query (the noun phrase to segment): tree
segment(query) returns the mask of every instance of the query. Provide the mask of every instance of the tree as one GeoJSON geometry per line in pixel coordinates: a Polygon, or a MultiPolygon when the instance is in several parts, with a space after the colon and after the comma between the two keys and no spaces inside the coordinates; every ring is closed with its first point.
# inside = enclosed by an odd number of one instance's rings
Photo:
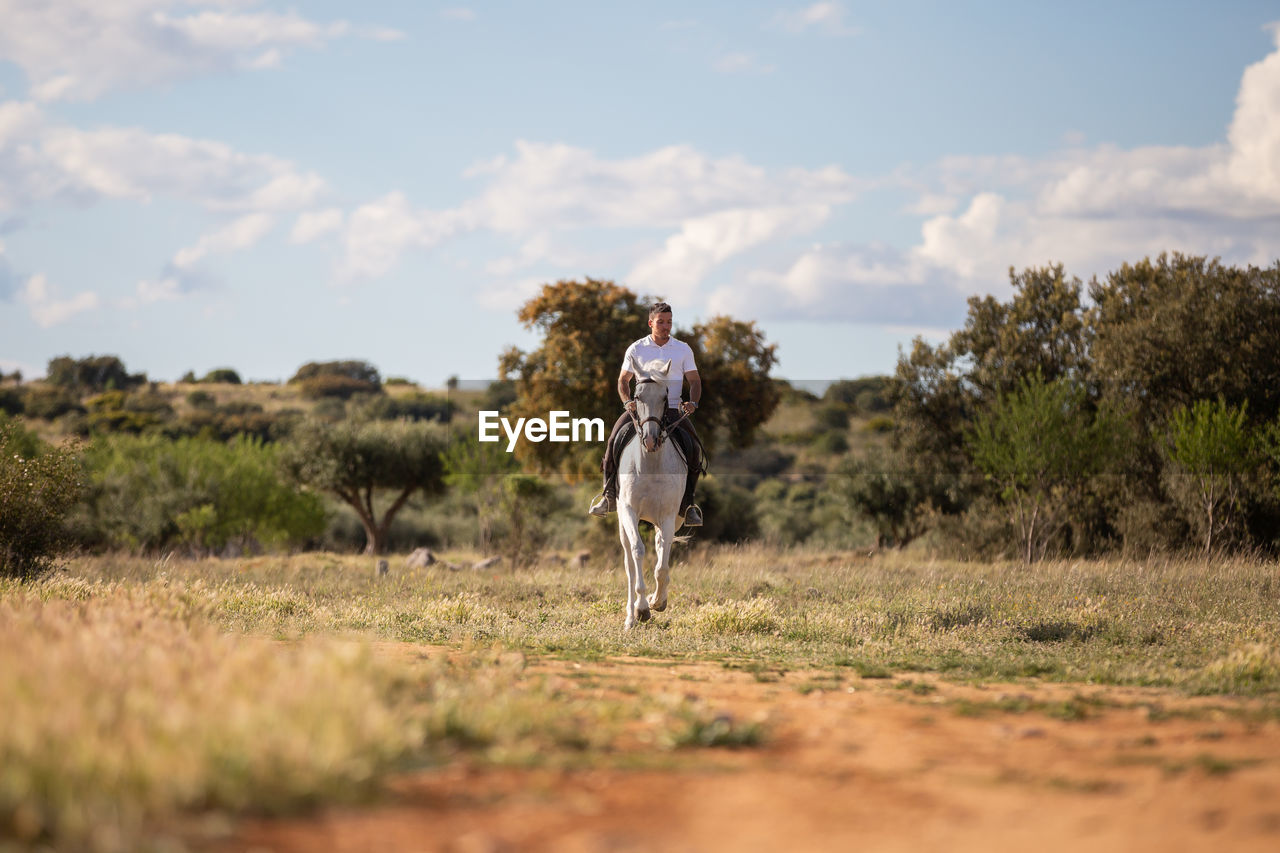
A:
{"type": "MultiPolygon", "coordinates": [[[[508,408],[508,417],[543,417],[553,410],[568,410],[573,417],[601,418],[609,429],[622,411],[615,389],[625,346],[646,334],[647,306],[653,302],[611,282],[587,278],[585,282],[563,281],[544,286],[539,294],[520,308],[519,319],[527,328],[542,332],[542,345],[527,353],[512,347],[500,357],[500,375],[515,382],[516,399],[508,408]]],[[[696,421],[705,443],[717,428],[727,433],[732,445],[745,446],[777,406],[779,392],[767,374],[776,361],[776,345],[765,345],[763,334],[753,324],[718,316],[675,335],[693,348],[704,390],[696,421]]],[[[598,474],[600,447],[576,448],[570,444],[521,442],[516,455],[544,471],[558,470],[573,479],[598,474]]]]}
{"type": "Polygon", "coordinates": [[[1174,254],[1125,265],[1089,288],[1094,305],[1089,318],[1096,335],[1094,348],[1097,378],[1108,395],[1131,406],[1142,425],[1157,434],[1175,410],[1220,397],[1230,405],[1248,404],[1249,416],[1257,422],[1271,421],[1280,413],[1280,263],[1270,268],[1224,266],[1217,260],[1174,254]]]}
{"type": "Polygon", "coordinates": [[[1002,397],[1016,392],[1027,377],[1038,376],[1047,383],[1066,376],[1081,385],[1091,403],[1097,392],[1091,385],[1091,331],[1081,299],[1082,284],[1078,278],[1068,278],[1061,264],[1008,272],[1013,296],[1005,303],[990,296],[970,298],[966,324],[943,344],[934,346],[917,337],[909,351],[901,356],[887,392],[893,403],[895,424],[894,447],[906,464],[903,475],[923,488],[934,508],[945,514],[960,515],[982,494],[982,472],[975,468],[967,438],[976,418],[1002,397]]]}
{"type": "Polygon", "coordinates": [[[218,383],[233,384],[237,385],[242,384],[241,378],[237,371],[228,367],[211,369],[200,381],[202,383],[218,383]]]}
{"type": "Polygon", "coordinates": [[[1106,411],[1095,414],[1086,403],[1084,388],[1065,376],[1050,382],[1036,376],[1024,380],[1015,392],[1002,395],[987,409],[979,414],[966,437],[975,465],[998,487],[1000,499],[1010,508],[1013,521],[1020,534],[1024,558],[1028,562],[1044,556],[1054,538],[1069,523],[1072,507],[1080,503],[1080,496],[1093,474],[1106,469],[1117,442],[1118,426],[1106,411]]]}
{"type": "Polygon", "coordinates": [[[780,390],[768,375],[776,362],[776,344],[765,344],[765,334],[757,328],[754,322],[740,321],[721,315],[694,326],[687,339],[693,349],[703,390],[698,413],[699,433],[709,450],[713,449],[717,432],[725,432],[732,447],[739,448],[751,445],[757,430],[773,415],[781,398],[780,390]]]}
{"type": "Polygon", "coordinates": [[[68,541],[64,518],[82,493],[81,472],[76,454],[72,450],[47,446],[17,422],[0,415],[0,576],[27,579],[37,577],[49,568],[51,560],[68,541]]]}
{"type": "MultiPolygon", "coordinates": [[[[644,335],[648,307],[632,292],[609,281],[588,278],[583,282],[564,280],[542,286],[540,293],[521,307],[517,318],[526,328],[541,333],[543,343],[527,353],[511,347],[499,359],[500,378],[514,382],[516,398],[508,407],[509,417],[546,417],[551,410],[569,411],[574,418],[601,418],[609,430],[622,410],[615,388],[625,346],[644,335]]],[[[521,442],[516,451],[519,458],[545,472],[558,470],[573,479],[598,472],[600,447],[588,449],[565,443],[521,442]]]]}
{"type": "Polygon", "coordinates": [[[347,399],[358,393],[380,393],[382,389],[381,377],[377,369],[366,361],[354,360],[323,362],[309,362],[301,366],[288,383],[299,385],[303,395],[311,399],[332,398],[347,399]]]}
{"type": "Polygon", "coordinates": [[[281,463],[286,474],[297,483],[332,494],[352,507],[366,532],[365,554],[383,554],[391,523],[398,512],[415,493],[434,494],[443,486],[442,452],[446,446],[444,429],[438,424],[426,422],[346,422],[330,425],[312,421],[298,427],[285,443],[281,463]],[[388,493],[391,501],[380,514],[374,505],[379,493],[388,493]]]}
{"type": "Polygon", "coordinates": [[[1164,449],[1173,470],[1172,494],[1188,513],[1203,539],[1203,551],[1207,555],[1238,522],[1247,479],[1263,460],[1247,420],[1247,404],[1233,407],[1220,398],[1216,401],[1200,400],[1176,410],[1170,420],[1169,437],[1164,449]]]}
{"type": "Polygon", "coordinates": [[[145,384],[147,380],[145,374],[129,374],[120,358],[116,356],[91,356],[79,359],[73,359],[67,355],[50,360],[47,367],[46,381],[51,385],[63,388],[78,394],[94,393],[109,390],[123,391],[145,384]]]}

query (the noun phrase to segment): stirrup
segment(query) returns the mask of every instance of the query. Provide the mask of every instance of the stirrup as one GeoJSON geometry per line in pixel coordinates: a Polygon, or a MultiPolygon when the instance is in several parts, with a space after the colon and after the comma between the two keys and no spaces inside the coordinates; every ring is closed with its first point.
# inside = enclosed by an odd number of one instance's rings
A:
{"type": "Polygon", "coordinates": [[[685,511],[683,527],[695,527],[703,525],[703,517],[701,511],[697,505],[691,504],[685,511]]]}
{"type": "Polygon", "coordinates": [[[616,511],[616,500],[607,496],[602,493],[594,500],[589,509],[589,514],[598,517],[606,517],[608,514],[616,511]]]}

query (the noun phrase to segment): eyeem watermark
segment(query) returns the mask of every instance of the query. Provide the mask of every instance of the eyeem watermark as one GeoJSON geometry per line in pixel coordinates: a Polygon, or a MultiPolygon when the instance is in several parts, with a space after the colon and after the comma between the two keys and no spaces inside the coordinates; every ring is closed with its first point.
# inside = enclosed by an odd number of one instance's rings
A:
{"type": "Polygon", "coordinates": [[[605,438],[605,424],[602,418],[571,418],[570,413],[562,410],[550,411],[548,419],[520,417],[516,419],[514,425],[497,411],[483,410],[479,412],[479,442],[497,442],[501,440],[498,428],[505,432],[507,439],[506,452],[511,453],[522,434],[526,440],[536,443],[546,440],[554,442],[587,441],[603,442],[605,438]]]}

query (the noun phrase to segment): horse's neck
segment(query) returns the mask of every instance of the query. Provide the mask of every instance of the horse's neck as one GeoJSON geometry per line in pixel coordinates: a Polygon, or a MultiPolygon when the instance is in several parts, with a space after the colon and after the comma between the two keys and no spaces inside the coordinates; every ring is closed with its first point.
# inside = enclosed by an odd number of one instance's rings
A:
{"type": "Polygon", "coordinates": [[[675,438],[668,436],[657,451],[651,453],[644,450],[641,437],[637,434],[628,443],[621,458],[630,461],[629,467],[639,473],[671,473],[685,470],[685,464],[672,444],[675,438]]]}

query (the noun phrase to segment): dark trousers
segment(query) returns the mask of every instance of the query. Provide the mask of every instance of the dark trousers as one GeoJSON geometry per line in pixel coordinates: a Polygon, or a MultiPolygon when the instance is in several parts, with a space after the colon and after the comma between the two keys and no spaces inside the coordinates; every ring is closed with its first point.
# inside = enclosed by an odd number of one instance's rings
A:
{"type": "MultiPolygon", "coordinates": [[[[624,412],[615,423],[608,440],[602,464],[604,479],[603,491],[606,496],[617,500],[617,483],[618,457],[622,449],[635,433],[635,427],[630,415],[624,412]]],[[[688,472],[685,491],[680,508],[682,513],[693,501],[693,494],[702,469],[700,445],[690,419],[685,419],[676,428],[676,432],[671,436],[672,440],[678,440],[688,465],[688,472]]],[[[682,415],[678,408],[667,408],[663,417],[664,425],[672,423],[682,415]]]]}

